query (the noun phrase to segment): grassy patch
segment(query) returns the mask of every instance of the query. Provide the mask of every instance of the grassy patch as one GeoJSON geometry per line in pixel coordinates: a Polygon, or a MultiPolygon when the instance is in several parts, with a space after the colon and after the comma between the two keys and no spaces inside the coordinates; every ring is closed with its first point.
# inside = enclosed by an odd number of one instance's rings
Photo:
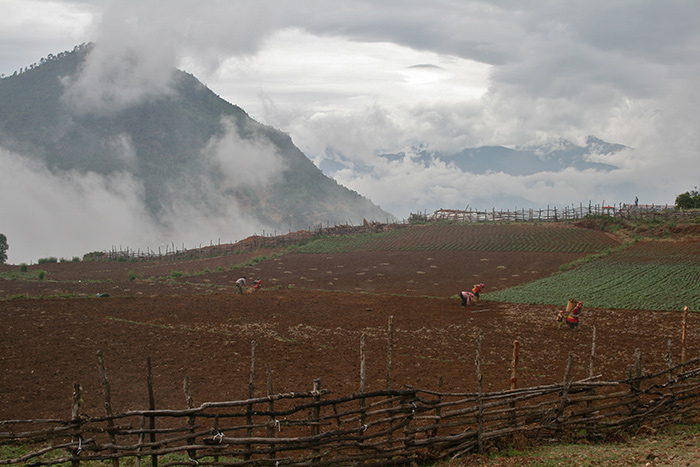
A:
{"type": "Polygon", "coordinates": [[[19,265],[18,269],[14,271],[6,271],[0,272],[0,277],[7,280],[44,280],[48,274],[46,271],[37,269],[31,269],[24,263],[19,265]]]}
{"type": "Polygon", "coordinates": [[[640,432],[646,433],[630,437],[627,441],[616,443],[598,443],[560,444],[552,446],[542,446],[518,450],[511,448],[496,452],[487,458],[479,456],[477,462],[466,464],[460,458],[449,462],[437,464],[436,467],[460,467],[464,465],[478,465],[486,467],[554,467],[632,466],[667,465],[700,465],[700,439],[698,435],[700,425],[675,425],[657,431],[649,427],[641,427],[640,432]]]}

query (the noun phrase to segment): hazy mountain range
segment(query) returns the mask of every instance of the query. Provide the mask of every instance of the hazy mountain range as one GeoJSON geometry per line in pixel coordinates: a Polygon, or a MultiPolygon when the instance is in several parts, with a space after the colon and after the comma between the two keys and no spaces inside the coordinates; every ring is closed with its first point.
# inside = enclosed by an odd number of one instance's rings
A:
{"type": "Polygon", "coordinates": [[[297,230],[324,224],[362,223],[362,219],[385,221],[394,217],[361,195],[342,186],[323,174],[294,144],[287,134],[254,121],[242,109],[223,100],[190,74],[174,69],[170,90],[127,107],[116,101],[113,108],[85,109],[75,104],[82,96],[69,94],[92,47],[88,44],[43,60],[40,64],[0,80],[0,146],[44,165],[52,172],[92,173],[104,176],[128,176],[137,181],[146,210],[156,222],[165,223],[174,215],[192,212],[225,219],[232,211],[257,220],[261,229],[297,230]]]}
{"type": "MultiPolygon", "coordinates": [[[[513,175],[528,175],[545,171],[557,172],[570,167],[579,170],[591,169],[607,171],[617,168],[610,164],[591,161],[589,156],[612,154],[626,148],[622,145],[608,143],[589,135],[585,146],[578,146],[568,141],[560,139],[545,145],[512,149],[501,146],[486,146],[475,148],[468,148],[456,153],[430,153],[419,149],[414,152],[420,157],[416,158],[427,163],[435,158],[454,165],[462,171],[477,174],[483,174],[491,172],[501,172],[513,175]]],[[[383,157],[392,160],[406,157],[404,153],[384,154],[383,157]]]]}
{"type": "MultiPolygon", "coordinates": [[[[292,231],[330,224],[360,224],[362,220],[391,221],[395,218],[361,194],[343,187],[327,175],[352,164],[342,158],[322,161],[318,167],[294,145],[289,135],[255,121],[242,109],[220,98],[192,75],[173,68],[167,88],[148,93],[130,93],[130,88],[113,84],[130,80],[113,78],[115,73],[129,77],[129,69],[104,67],[108,73],[91,77],[86,58],[94,46],[87,44],[46,58],[0,81],[0,162],[17,177],[8,179],[18,192],[0,220],[0,228],[23,255],[32,254],[39,243],[49,249],[47,236],[27,236],[26,232],[44,223],[27,218],[29,211],[46,216],[49,225],[68,224],[54,242],[74,248],[106,248],[115,243],[171,242],[195,244],[214,239],[236,240],[255,233],[292,231]]],[[[407,153],[379,154],[388,161],[406,158],[426,164],[445,163],[466,174],[505,173],[518,176],[570,168],[609,171],[615,168],[605,157],[626,148],[622,145],[610,144],[591,136],[583,147],[561,139],[539,147],[513,148],[490,146],[465,149],[457,153],[439,153],[415,146],[407,153]]],[[[482,207],[534,207],[522,197],[476,198],[482,207]]],[[[435,206],[460,210],[466,206],[435,206]]],[[[352,170],[363,171],[355,162],[352,170]]],[[[134,80],[134,88],[145,84],[134,80]]]]}

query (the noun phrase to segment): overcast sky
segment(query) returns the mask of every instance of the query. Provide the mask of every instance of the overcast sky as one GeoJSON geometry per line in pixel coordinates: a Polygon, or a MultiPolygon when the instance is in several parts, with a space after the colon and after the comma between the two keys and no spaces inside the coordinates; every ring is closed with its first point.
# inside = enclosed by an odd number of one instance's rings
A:
{"type": "Polygon", "coordinates": [[[110,93],[129,88],[131,100],[158,87],[172,65],[192,73],[220,96],[246,110],[254,119],[289,133],[296,145],[319,166],[330,160],[341,160],[346,167],[327,174],[402,219],[412,212],[442,208],[519,208],[477,204],[489,199],[523,199],[535,205],[594,203],[631,203],[637,195],[641,203],[673,204],[676,195],[700,185],[699,100],[697,84],[700,69],[700,4],[695,0],[680,1],[632,0],[511,0],[489,1],[305,0],[283,1],[250,0],[86,1],[0,0],[0,73],[6,74],[89,40],[97,44],[93,77],[105,76],[121,54],[137,60],[141,74],[110,93]],[[546,172],[518,177],[500,173],[475,175],[436,161],[426,166],[409,158],[393,162],[376,155],[422,148],[432,151],[452,151],[484,145],[524,146],[564,138],[580,144],[590,135],[634,149],[618,154],[612,161],[620,168],[608,173],[585,171],[546,172]]]}

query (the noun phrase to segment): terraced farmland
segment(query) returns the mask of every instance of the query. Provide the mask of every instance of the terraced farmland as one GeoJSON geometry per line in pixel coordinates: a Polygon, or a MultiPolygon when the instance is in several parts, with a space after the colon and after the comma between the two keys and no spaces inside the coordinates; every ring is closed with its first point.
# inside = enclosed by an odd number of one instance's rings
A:
{"type": "Polygon", "coordinates": [[[700,241],[657,241],[640,242],[600,259],[583,264],[571,270],[529,283],[493,293],[488,298],[492,300],[520,303],[543,304],[561,304],[562,294],[567,294],[593,307],[606,308],[653,310],[678,310],[687,305],[691,310],[700,310],[700,241]]]}
{"type": "Polygon", "coordinates": [[[366,251],[429,251],[436,250],[459,251],[540,252],[573,253],[595,253],[621,244],[619,239],[601,232],[577,227],[571,224],[550,224],[545,226],[532,224],[485,224],[445,223],[392,230],[388,232],[334,237],[325,237],[306,244],[297,251],[301,253],[344,253],[366,251]]]}

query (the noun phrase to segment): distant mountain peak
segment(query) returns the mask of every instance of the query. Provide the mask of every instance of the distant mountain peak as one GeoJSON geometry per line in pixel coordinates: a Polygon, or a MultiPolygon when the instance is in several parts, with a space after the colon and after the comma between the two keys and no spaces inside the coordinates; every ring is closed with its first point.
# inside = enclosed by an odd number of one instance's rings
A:
{"type": "MultiPolygon", "coordinates": [[[[503,146],[483,146],[471,148],[467,148],[455,153],[431,152],[424,147],[415,147],[413,159],[429,164],[435,161],[440,161],[453,164],[464,172],[480,174],[501,172],[516,176],[533,174],[538,172],[551,171],[558,172],[570,167],[580,170],[593,169],[603,171],[615,170],[615,165],[591,161],[589,156],[614,153],[627,148],[623,145],[610,143],[589,135],[586,141],[586,146],[580,146],[563,138],[552,138],[540,144],[511,148],[503,146]]],[[[397,160],[402,158],[406,155],[402,153],[382,154],[382,156],[390,160],[397,160]]]]}
{"type": "MultiPolygon", "coordinates": [[[[65,83],[79,80],[93,46],[88,44],[54,56],[29,70],[0,80],[0,146],[45,165],[51,172],[70,171],[80,174],[94,173],[104,177],[125,173],[143,187],[143,202],[147,212],[157,220],[178,215],[178,206],[187,205],[191,210],[222,224],[237,222],[236,218],[226,219],[231,212],[238,212],[268,228],[297,230],[320,224],[361,223],[363,219],[384,221],[394,217],[359,194],[342,186],[324,174],[293,144],[289,135],[255,121],[242,109],[222,99],[189,73],[172,69],[171,91],[153,98],[136,99],[124,105],[115,101],[113,112],[79,112],[65,101],[65,83]]],[[[96,73],[90,78],[108,80],[109,76],[96,73]]],[[[90,92],[89,81],[85,81],[81,92],[90,92]]],[[[99,103],[109,105],[110,94],[99,103]]]]}

